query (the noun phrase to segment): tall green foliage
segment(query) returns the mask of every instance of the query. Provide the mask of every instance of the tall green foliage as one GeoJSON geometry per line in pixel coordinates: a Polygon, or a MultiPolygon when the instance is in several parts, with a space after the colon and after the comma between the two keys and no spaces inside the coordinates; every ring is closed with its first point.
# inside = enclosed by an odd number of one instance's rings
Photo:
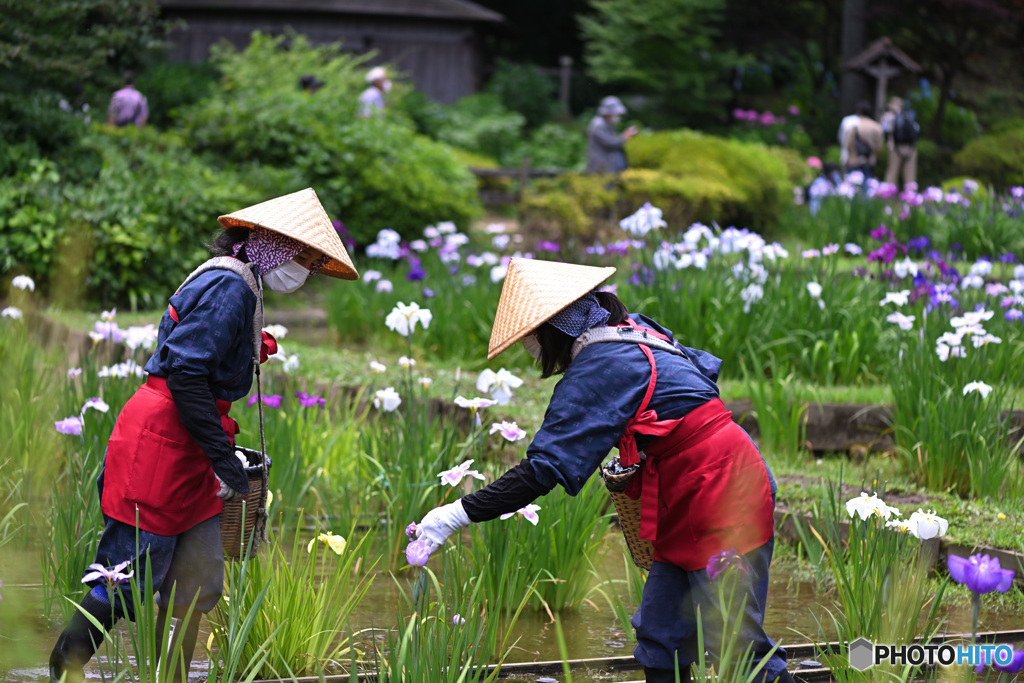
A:
{"type": "Polygon", "coordinates": [[[719,28],[726,0],[592,0],[593,15],[578,18],[586,44],[585,53],[590,73],[601,83],[622,85],[655,95],[666,111],[689,122],[707,121],[716,115],[729,97],[729,90],[723,75],[739,61],[735,52],[720,45],[719,28]]]}
{"type": "Polygon", "coordinates": [[[19,0],[0,0],[0,141],[0,173],[11,145],[26,146],[50,154],[65,150],[76,142],[75,119],[58,106],[62,96],[94,86],[105,90],[117,83],[120,69],[134,67],[150,53],[161,47],[169,25],[160,19],[157,3],[150,0],[51,0],[25,3],[19,0]]]}
{"type": "Polygon", "coordinates": [[[384,117],[366,120],[356,117],[356,102],[363,85],[363,58],[342,52],[340,44],[312,47],[303,35],[270,37],[256,32],[245,52],[226,47],[214,51],[214,61],[223,76],[216,93],[183,112],[184,129],[197,151],[214,155],[220,163],[242,163],[251,161],[294,170],[302,185],[314,186],[329,215],[340,218],[358,242],[372,242],[379,230],[389,227],[407,236],[429,224],[449,220],[465,225],[479,209],[474,178],[449,149],[414,133],[410,122],[390,107],[384,117]],[[298,78],[305,73],[315,73],[326,85],[312,96],[298,88],[298,78]]]}

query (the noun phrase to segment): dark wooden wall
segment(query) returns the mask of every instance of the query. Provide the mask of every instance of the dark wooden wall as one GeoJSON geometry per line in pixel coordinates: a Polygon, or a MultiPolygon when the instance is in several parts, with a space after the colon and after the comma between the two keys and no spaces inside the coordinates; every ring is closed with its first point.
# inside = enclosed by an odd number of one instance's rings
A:
{"type": "Polygon", "coordinates": [[[380,19],[351,16],[247,12],[243,15],[236,12],[180,11],[169,15],[186,21],[186,28],[175,31],[170,38],[174,44],[170,51],[171,58],[183,61],[202,61],[208,57],[210,46],[224,38],[240,48],[245,48],[254,29],[276,35],[289,26],[315,43],[342,42],[345,49],[358,53],[376,49],[377,55],[373,63],[392,63],[410,77],[416,88],[439,102],[450,103],[477,90],[482,79],[482,63],[477,35],[473,24],[427,20],[401,19],[380,19]]]}

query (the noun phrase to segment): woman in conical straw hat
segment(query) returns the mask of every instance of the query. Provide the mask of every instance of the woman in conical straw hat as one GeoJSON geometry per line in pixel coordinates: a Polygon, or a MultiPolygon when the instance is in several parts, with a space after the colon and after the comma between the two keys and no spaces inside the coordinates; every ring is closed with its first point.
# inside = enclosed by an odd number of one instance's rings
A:
{"type": "Polygon", "coordinates": [[[715,579],[723,568],[734,564],[739,596],[746,601],[739,632],[738,653],[750,645],[754,663],[765,660],[758,679],[793,681],[785,666],[785,655],[762,630],[773,544],[773,509],[776,485],[756,447],[722,404],[716,383],[721,361],[708,353],[680,345],[669,331],[647,317],[629,313],[614,293],[597,289],[616,269],[512,258],[497,310],[487,357],[493,358],[520,340],[546,376],[560,375],[541,427],[535,435],[524,460],[485,488],[429,512],[418,526],[417,535],[435,549],[460,528],[520,510],[559,484],[571,495],[577,494],[614,446],[623,467],[640,467],[625,493],[640,503],[639,536],[653,545],[653,555],[641,605],[633,620],[637,635],[636,658],[644,665],[647,681],[674,681],[677,662],[682,680],[689,680],[690,664],[698,660],[696,612],[699,605],[706,647],[714,656],[719,650],[722,631],[715,579]]]}
{"type": "Polygon", "coordinates": [[[112,432],[98,484],[105,525],[92,571],[82,581],[93,586],[59,637],[50,658],[51,680],[82,681],[84,666],[106,634],[84,615],[89,614],[108,631],[122,615],[134,620],[128,583],[120,584],[125,606],[116,597],[112,606],[106,585],[134,572],[138,583],[159,594],[161,628],[168,610],[181,620],[195,599],[195,610],[186,627],[174,630],[185,661],[171,675],[184,680],[195,644],[200,614],[211,611],[222,596],[223,560],[219,520],[224,501],[249,492],[248,477],[233,448],[238,426],[228,415],[230,403],[250,393],[255,365],[276,351],[276,342],[263,331],[262,288],[292,293],[315,273],[353,280],[359,276],[313,189],[305,189],[218,218],[223,229],[210,247],[216,256],[198,267],[171,298],[161,321],[155,352],[146,364],[147,380],[125,405],[112,432]],[[152,574],[145,577],[147,551],[152,574]]]}

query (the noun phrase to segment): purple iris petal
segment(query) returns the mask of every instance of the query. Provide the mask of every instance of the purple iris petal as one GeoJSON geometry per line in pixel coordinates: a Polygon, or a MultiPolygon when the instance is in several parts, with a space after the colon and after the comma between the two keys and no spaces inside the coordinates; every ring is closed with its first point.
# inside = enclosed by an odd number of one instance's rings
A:
{"type": "Polygon", "coordinates": [[[406,557],[409,564],[415,567],[422,567],[426,565],[431,553],[430,545],[425,540],[417,540],[410,543],[406,549],[406,557]]]}
{"type": "Polygon", "coordinates": [[[1024,670],[1024,650],[1014,650],[1011,660],[1008,664],[1002,665],[998,663],[993,664],[994,668],[998,671],[1011,674],[1015,674],[1024,670]]]}
{"type": "Polygon", "coordinates": [[[870,232],[870,238],[880,241],[886,240],[893,234],[884,224],[880,224],[879,226],[870,232]]]}
{"type": "Polygon", "coordinates": [[[951,555],[946,562],[951,576],[956,582],[966,585],[973,593],[982,594],[994,591],[1007,592],[1012,585],[1014,571],[1001,568],[998,558],[993,558],[986,555],[972,555],[969,559],[951,555]]]}
{"type": "Polygon", "coordinates": [[[710,558],[707,564],[706,569],[709,579],[715,580],[729,568],[733,567],[745,574],[749,572],[744,559],[735,549],[729,549],[715,555],[710,558]]]}
{"type": "Polygon", "coordinates": [[[407,525],[405,532],[407,536],[410,540],[415,540],[415,534],[417,530],[417,524],[413,522],[407,525]]]}

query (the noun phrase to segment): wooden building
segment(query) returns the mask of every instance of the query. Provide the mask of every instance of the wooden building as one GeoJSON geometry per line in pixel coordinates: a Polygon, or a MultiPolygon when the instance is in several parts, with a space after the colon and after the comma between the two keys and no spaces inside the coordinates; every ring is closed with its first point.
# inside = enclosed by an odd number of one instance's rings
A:
{"type": "Polygon", "coordinates": [[[377,51],[373,63],[390,63],[409,76],[416,87],[439,102],[450,103],[479,89],[483,75],[481,35],[505,22],[501,15],[466,0],[159,0],[164,17],[184,20],[185,26],[171,34],[170,58],[184,61],[201,61],[209,57],[210,46],[224,38],[243,50],[254,30],[277,35],[288,27],[306,36],[314,43],[342,42],[345,49],[358,53],[377,51]]]}

